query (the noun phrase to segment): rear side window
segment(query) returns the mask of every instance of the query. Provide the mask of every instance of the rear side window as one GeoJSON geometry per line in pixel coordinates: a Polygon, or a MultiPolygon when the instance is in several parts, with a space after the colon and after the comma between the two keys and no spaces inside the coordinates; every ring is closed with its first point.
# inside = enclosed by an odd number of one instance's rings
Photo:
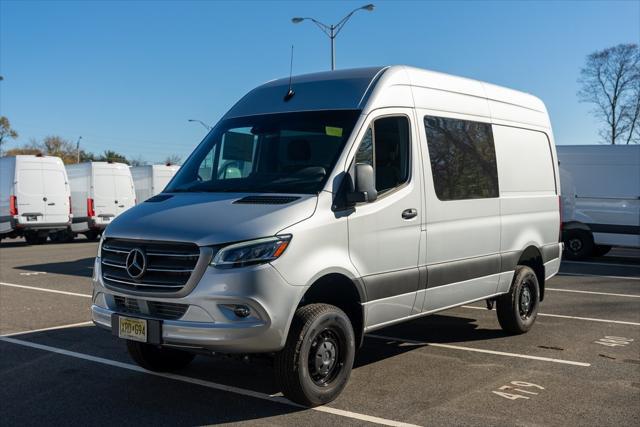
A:
{"type": "Polygon", "coordinates": [[[389,191],[408,181],[409,177],[410,153],[410,131],[408,118],[402,116],[378,118],[367,131],[362,140],[355,159],[357,163],[371,164],[375,170],[376,188],[380,194],[389,191]]]}
{"type": "Polygon", "coordinates": [[[486,123],[431,116],[425,116],[424,122],[435,190],[437,197],[442,201],[487,198],[499,197],[498,176],[494,143],[491,125],[486,123]]]}

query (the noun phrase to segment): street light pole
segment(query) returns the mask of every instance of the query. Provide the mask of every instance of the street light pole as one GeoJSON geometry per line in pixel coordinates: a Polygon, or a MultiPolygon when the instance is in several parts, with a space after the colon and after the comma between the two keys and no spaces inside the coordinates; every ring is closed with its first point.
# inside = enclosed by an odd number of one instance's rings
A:
{"type": "Polygon", "coordinates": [[[367,5],[357,8],[352,11],[343,18],[336,24],[327,25],[313,18],[307,17],[295,17],[291,19],[292,23],[297,24],[307,20],[311,21],[315,24],[330,38],[331,54],[331,70],[335,70],[335,39],[341,30],[351,17],[355,13],[360,10],[373,11],[375,6],[372,4],[367,4],[367,5]]]}
{"type": "Polygon", "coordinates": [[[206,124],[201,120],[195,119],[188,119],[188,122],[194,122],[199,123],[209,131],[213,128],[212,127],[206,124]]]}
{"type": "Polygon", "coordinates": [[[82,138],[82,136],[79,136],[79,137],[76,144],[77,156],[77,163],[80,163],[80,141],[82,138]]]}

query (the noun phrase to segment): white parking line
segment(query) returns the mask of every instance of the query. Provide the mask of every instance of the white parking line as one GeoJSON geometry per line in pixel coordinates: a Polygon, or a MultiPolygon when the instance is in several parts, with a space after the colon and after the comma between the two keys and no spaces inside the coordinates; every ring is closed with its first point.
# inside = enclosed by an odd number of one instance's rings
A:
{"type": "MultiPolygon", "coordinates": [[[[610,320],[606,319],[593,318],[572,316],[555,314],[539,313],[538,312],[538,316],[552,317],[569,319],[590,321],[606,323],[622,324],[627,325],[640,326],[640,323],[627,321],[610,320]]],[[[461,308],[473,309],[480,310],[487,310],[483,307],[472,306],[468,306],[464,305],[466,306],[461,306],[461,308]]]]}
{"type": "Polygon", "coordinates": [[[28,286],[9,283],[4,282],[0,282],[0,285],[10,287],[19,288],[38,291],[54,293],[59,294],[89,298],[93,297],[90,295],[78,293],[63,291],[38,287],[28,286]]]}
{"type": "Polygon", "coordinates": [[[393,337],[368,334],[366,336],[378,339],[388,340],[411,344],[414,345],[436,347],[482,353],[503,356],[527,359],[548,362],[571,365],[575,366],[588,367],[592,365],[588,363],[544,357],[523,354],[515,353],[505,352],[453,345],[437,343],[425,342],[393,337]]]}
{"type": "Polygon", "coordinates": [[[630,280],[640,280],[640,277],[615,276],[605,275],[590,274],[574,273],[561,272],[556,275],[559,276],[568,276],[591,277],[595,277],[607,279],[630,280]]]}
{"type": "Polygon", "coordinates": [[[0,337],[9,337],[18,335],[22,335],[40,332],[56,330],[64,329],[69,328],[93,325],[93,321],[86,321],[88,322],[83,322],[58,326],[49,327],[45,328],[31,330],[16,332],[5,334],[0,335],[0,337]]]}
{"type": "MultiPolygon", "coordinates": [[[[116,361],[104,358],[66,350],[54,347],[16,339],[4,336],[0,336],[0,341],[8,342],[13,344],[76,358],[131,371],[192,384],[217,390],[291,406],[298,408],[305,408],[282,397],[273,396],[263,393],[231,386],[221,384],[181,375],[166,373],[148,371],[136,365],[116,361]]],[[[339,416],[382,425],[398,427],[416,427],[416,425],[344,410],[326,406],[320,406],[313,408],[308,408],[315,411],[332,414],[339,416]]]]}
{"type": "Polygon", "coordinates": [[[546,291],[550,291],[565,292],[574,293],[591,294],[595,295],[614,296],[619,297],[636,298],[640,298],[640,295],[626,294],[611,293],[603,292],[588,291],[578,290],[567,289],[553,288],[545,288],[546,291]]]}

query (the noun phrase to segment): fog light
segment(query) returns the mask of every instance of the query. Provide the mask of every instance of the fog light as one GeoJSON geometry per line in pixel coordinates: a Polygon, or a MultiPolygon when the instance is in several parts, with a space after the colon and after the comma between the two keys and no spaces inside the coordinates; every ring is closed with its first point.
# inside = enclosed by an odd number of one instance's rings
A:
{"type": "Polygon", "coordinates": [[[236,305],[233,310],[233,311],[236,316],[241,318],[245,318],[249,316],[251,312],[250,308],[244,305],[236,305]]]}

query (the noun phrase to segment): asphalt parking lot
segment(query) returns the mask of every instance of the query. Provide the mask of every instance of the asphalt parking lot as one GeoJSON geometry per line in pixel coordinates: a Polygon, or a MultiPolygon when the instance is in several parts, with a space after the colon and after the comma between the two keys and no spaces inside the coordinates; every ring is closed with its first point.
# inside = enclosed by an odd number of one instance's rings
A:
{"type": "Polygon", "coordinates": [[[298,407],[282,398],[274,383],[272,370],[266,362],[249,363],[222,357],[197,357],[193,364],[177,374],[158,374],[141,370],[129,358],[123,343],[89,323],[90,279],[97,244],[80,240],[74,243],[27,246],[19,241],[3,241],[0,251],[0,415],[3,425],[68,424],[119,425],[197,425],[231,423],[274,425],[361,425],[373,423],[391,425],[640,425],[640,250],[615,250],[606,257],[580,262],[564,262],[560,274],[547,283],[547,293],[534,329],[523,336],[507,336],[501,331],[494,312],[485,310],[483,303],[458,308],[375,332],[366,339],[345,392],[332,404],[311,410],[298,407]]]}

